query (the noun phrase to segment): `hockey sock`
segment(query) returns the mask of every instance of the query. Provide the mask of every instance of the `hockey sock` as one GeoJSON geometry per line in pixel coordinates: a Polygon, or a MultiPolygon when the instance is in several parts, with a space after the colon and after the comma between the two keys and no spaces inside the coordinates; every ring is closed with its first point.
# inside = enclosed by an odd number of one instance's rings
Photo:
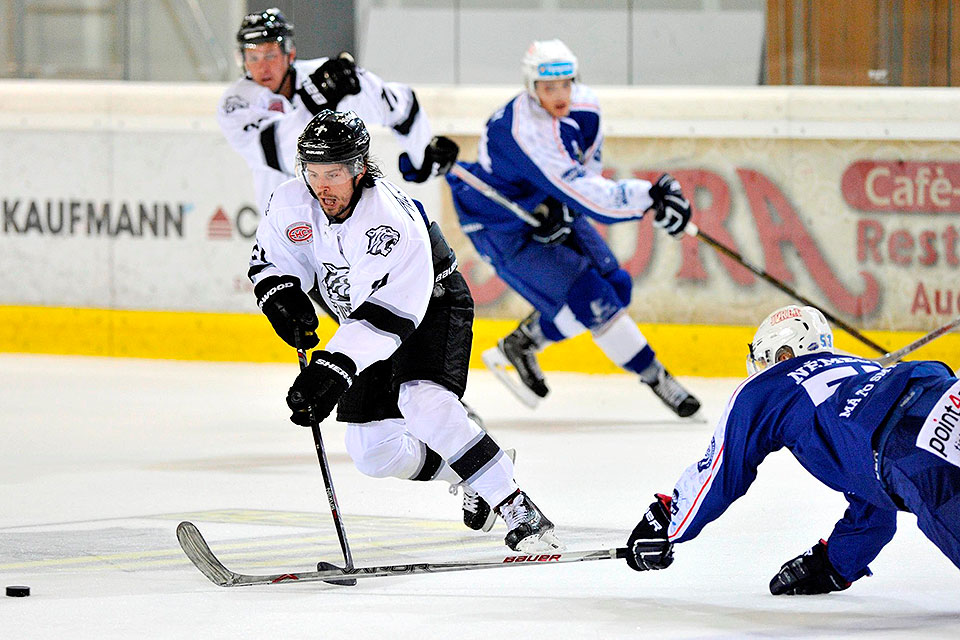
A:
{"type": "Polygon", "coordinates": [[[640,375],[654,362],[655,354],[640,330],[630,317],[625,311],[621,311],[603,325],[594,330],[592,334],[594,341],[604,354],[616,364],[627,370],[640,375]]]}

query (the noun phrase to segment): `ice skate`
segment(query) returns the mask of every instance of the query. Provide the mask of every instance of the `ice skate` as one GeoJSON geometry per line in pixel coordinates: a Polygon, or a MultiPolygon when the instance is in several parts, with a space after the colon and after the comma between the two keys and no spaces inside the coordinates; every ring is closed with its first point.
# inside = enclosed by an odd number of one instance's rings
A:
{"type": "Polygon", "coordinates": [[[540,399],[546,397],[549,392],[541,369],[537,360],[536,353],[547,341],[540,336],[539,321],[539,313],[535,312],[522,321],[512,333],[499,341],[497,347],[486,350],[482,355],[483,362],[509,390],[522,402],[530,408],[535,408],[540,399]],[[515,371],[515,377],[507,370],[511,366],[515,371]]]}
{"type": "MultiPolygon", "coordinates": [[[[497,514],[483,498],[466,483],[462,482],[450,486],[450,494],[457,495],[459,489],[463,488],[463,496],[462,507],[464,525],[473,530],[487,532],[491,531],[495,523],[497,514]]],[[[516,453],[515,449],[507,449],[503,452],[513,461],[515,461],[516,453]]]]}
{"type": "Polygon", "coordinates": [[[498,507],[499,514],[503,517],[508,529],[505,539],[505,544],[513,550],[525,553],[543,553],[563,550],[565,546],[558,540],[554,533],[554,524],[545,516],[540,511],[524,492],[518,491],[498,507]]]}
{"type": "Polygon", "coordinates": [[[681,385],[656,359],[640,377],[665,404],[680,417],[685,418],[694,415],[700,408],[700,402],[681,385]]]}

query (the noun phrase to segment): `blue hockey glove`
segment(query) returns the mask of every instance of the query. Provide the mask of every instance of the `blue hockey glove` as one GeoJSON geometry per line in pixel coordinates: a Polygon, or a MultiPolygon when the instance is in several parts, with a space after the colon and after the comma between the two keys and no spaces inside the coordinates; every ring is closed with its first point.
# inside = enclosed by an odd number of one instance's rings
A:
{"type": "Polygon", "coordinates": [[[548,196],[544,201],[537,206],[533,211],[534,216],[539,219],[541,225],[533,230],[531,236],[536,242],[546,245],[562,244],[570,234],[573,217],[566,204],[548,196]]]}
{"type": "Polygon", "coordinates": [[[654,226],[664,229],[668,234],[674,237],[680,236],[691,218],[691,208],[689,202],[683,195],[678,181],[668,174],[664,174],[650,187],[649,194],[653,201],[653,208],[655,209],[654,226]]]}
{"type": "Polygon", "coordinates": [[[328,417],[336,406],[340,398],[350,387],[356,374],[356,365],[350,357],[338,352],[331,353],[323,350],[313,352],[310,364],[300,372],[287,394],[287,403],[292,412],[291,421],[301,426],[311,426],[310,410],[312,406],[315,420],[319,423],[328,417]]]}
{"type": "Polygon", "coordinates": [[[419,169],[414,167],[407,153],[402,153],[399,158],[399,169],[405,180],[409,182],[422,183],[433,175],[441,176],[449,172],[458,157],[459,149],[458,145],[450,139],[442,136],[435,136],[424,150],[424,160],[422,165],[419,169]]]}
{"type": "Polygon", "coordinates": [[[656,501],[650,505],[643,518],[636,526],[629,537],[626,545],[628,550],[626,558],[627,564],[636,571],[658,570],[668,568],[673,563],[673,543],[668,541],[667,530],[671,520],[671,497],[663,494],[655,494],[656,501]]]}
{"type": "Polygon", "coordinates": [[[780,571],[771,581],[769,587],[772,595],[808,595],[823,594],[847,589],[852,584],[837,572],[829,560],[827,553],[827,544],[823,539],[818,544],[802,554],[782,565],[780,571]]]}

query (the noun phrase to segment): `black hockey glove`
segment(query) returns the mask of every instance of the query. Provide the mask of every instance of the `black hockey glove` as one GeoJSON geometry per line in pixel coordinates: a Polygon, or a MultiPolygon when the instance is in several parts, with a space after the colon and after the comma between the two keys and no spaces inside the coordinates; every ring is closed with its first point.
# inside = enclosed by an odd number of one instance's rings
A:
{"type": "Polygon", "coordinates": [[[433,175],[443,176],[448,172],[456,161],[459,151],[458,145],[450,139],[442,136],[435,136],[425,149],[423,164],[419,169],[415,168],[406,151],[399,156],[399,169],[405,180],[409,182],[422,183],[433,175]]]}
{"type": "Polygon", "coordinates": [[[678,181],[668,174],[662,174],[650,188],[649,194],[653,201],[653,208],[655,209],[654,226],[664,229],[668,234],[674,237],[680,236],[691,218],[691,208],[689,202],[683,195],[678,181]]]}
{"type": "Polygon", "coordinates": [[[827,544],[823,539],[818,544],[802,554],[782,565],[780,571],[771,581],[769,587],[772,595],[806,595],[823,594],[847,589],[851,584],[839,574],[830,562],[827,553],[827,544]]]}
{"type": "Polygon", "coordinates": [[[315,309],[307,295],[301,290],[299,278],[291,275],[267,276],[257,284],[254,289],[258,305],[270,322],[278,336],[291,346],[297,348],[296,336],[299,336],[299,348],[310,349],[319,343],[315,331],[319,325],[315,309]]]}
{"type": "Polygon", "coordinates": [[[341,397],[351,385],[356,374],[356,366],[351,358],[340,352],[331,353],[320,349],[312,354],[311,363],[300,372],[287,394],[287,405],[292,410],[291,421],[301,426],[311,426],[310,410],[312,406],[316,422],[320,423],[330,415],[341,397]]]}
{"type": "Polygon", "coordinates": [[[673,543],[668,541],[667,532],[671,519],[671,497],[663,494],[655,494],[656,501],[650,505],[643,518],[634,529],[627,541],[627,564],[636,571],[658,570],[668,568],[673,563],[673,543]]]}
{"type": "Polygon", "coordinates": [[[566,204],[548,196],[544,201],[533,210],[534,216],[540,220],[540,226],[535,228],[531,235],[532,239],[539,243],[546,245],[562,244],[571,233],[571,225],[573,221],[573,216],[566,204]]]}
{"type": "Polygon", "coordinates": [[[319,108],[336,110],[338,104],[346,95],[356,95],[360,93],[361,89],[354,59],[348,52],[342,52],[335,58],[330,58],[318,67],[309,77],[327,102],[319,108]]]}

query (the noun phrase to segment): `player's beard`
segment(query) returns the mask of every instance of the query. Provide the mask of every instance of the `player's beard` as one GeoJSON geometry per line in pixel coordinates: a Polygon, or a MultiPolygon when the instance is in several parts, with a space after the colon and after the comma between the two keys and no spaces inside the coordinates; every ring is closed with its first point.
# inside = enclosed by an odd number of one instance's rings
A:
{"type": "Polygon", "coordinates": [[[347,197],[340,194],[328,194],[316,196],[325,215],[332,220],[338,221],[342,221],[348,218],[356,204],[359,195],[357,191],[360,187],[358,177],[352,180],[353,188],[347,197]]]}

